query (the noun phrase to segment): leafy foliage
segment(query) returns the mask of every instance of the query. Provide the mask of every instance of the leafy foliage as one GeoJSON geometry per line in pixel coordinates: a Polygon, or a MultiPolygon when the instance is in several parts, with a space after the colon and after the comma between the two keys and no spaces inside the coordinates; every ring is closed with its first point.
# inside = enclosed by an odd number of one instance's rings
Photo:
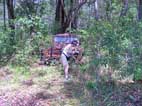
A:
{"type": "MultiPolygon", "coordinates": [[[[86,42],[86,46],[88,46],[93,53],[94,57],[94,59],[92,60],[96,66],[105,65],[105,66],[108,65],[114,69],[115,70],[117,70],[122,71],[124,76],[131,74],[133,74],[137,69],[141,70],[142,69],[141,64],[142,64],[141,59],[141,46],[140,46],[142,42],[141,31],[141,22],[137,22],[132,19],[134,18],[124,17],[123,18],[117,21],[116,20],[114,21],[108,22],[110,21],[94,21],[95,25],[90,27],[87,32],[87,33],[84,34],[88,34],[91,36],[89,40],[91,42],[86,42]]],[[[87,40],[88,41],[87,37],[84,36],[87,40]]]]}
{"type": "Polygon", "coordinates": [[[19,64],[29,64],[28,60],[30,59],[29,56],[32,56],[34,54],[39,54],[39,50],[44,46],[49,46],[50,36],[48,36],[47,24],[42,21],[42,19],[37,16],[35,17],[30,18],[32,19],[24,18],[20,18],[15,20],[16,27],[14,33],[15,31],[14,37],[12,41],[14,43],[12,46],[11,41],[11,29],[7,29],[5,32],[1,32],[0,43],[0,49],[2,52],[0,54],[2,62],[4,58],[3,57],[7,58],[7,56],[9,56],[13,54],[13,53],[16,54],[14,57],[15,62],[19,64]]]}
{"type": "Polygon", "coordinates": [[[17,17],[18,16],[23,16],[30,17],[35,16],[39,15],[37,16],[42,16],[45,12],[46,9],[45,9],[47,5],[47,4],[46,0],[39,1],[37,0],[36,1],[30,0],[26,1],[28,0],[21,0],[19,1],[19,5],[17,5],[15,9],[17,17]]]}

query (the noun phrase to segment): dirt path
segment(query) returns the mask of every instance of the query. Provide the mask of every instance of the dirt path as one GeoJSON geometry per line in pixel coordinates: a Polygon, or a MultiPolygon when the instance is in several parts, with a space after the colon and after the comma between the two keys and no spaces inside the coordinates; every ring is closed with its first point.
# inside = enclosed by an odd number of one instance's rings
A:
{"type": "Polygon", "coordinates": [[[21,80],[21,76],[18,76],[18,79],[17,83],[13,83],[10,81],[14,79],[11,77],[8,81],[7,83],[0,84],[0,106],[89,106],[87,100],[84,95],[85,95],[83,86],[82,85],[78,79],[77,80],[76,74],[72,74],[72,80],[68,82],[64,82],[63,72],[61,68],[61,67],[50,66],[52,67],[45,66],[34,66],[29,70],[31,74],[30,77],[21,80]]]}

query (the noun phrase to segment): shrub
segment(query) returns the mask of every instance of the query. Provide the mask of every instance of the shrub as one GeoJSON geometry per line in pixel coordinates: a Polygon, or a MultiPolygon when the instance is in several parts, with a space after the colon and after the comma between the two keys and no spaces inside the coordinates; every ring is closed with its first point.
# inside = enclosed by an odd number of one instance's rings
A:
{"type": "Polygon", "coordinates": [[[92,58],[92,62],[94,63],[95,67],[108,66],[112,68],[112,70],[117,70],[122,73],[120,74],[123,76],[127,76],[135,73],[135,77],[139,79],[139,76],[138,76],[142,69],[142,67],[138,67],[142,65],[141,59],[142,52],[141,54],[142,46],[141,48],[142,40],[142,36],[141,38],[142,31],[141,33],[142,23],[140,22],[138,22],[134,20],[130,17],[123,17],[123,18],[117,21],[118,20],[107,21],[103,20],[99,21],[94,21],[93,25],[89,25],[91,26],[85,31],[80,31],[81,34],[82,32],[83,39],[86,40],[85,45],[84,43],[85,52],[91,51],[93,53],[91,54],[90,54],[92,58]]]}

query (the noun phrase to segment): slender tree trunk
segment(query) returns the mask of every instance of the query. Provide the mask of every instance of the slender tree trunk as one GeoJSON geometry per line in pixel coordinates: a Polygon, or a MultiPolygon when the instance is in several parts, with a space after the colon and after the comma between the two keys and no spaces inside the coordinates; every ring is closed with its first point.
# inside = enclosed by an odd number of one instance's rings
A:
{"type": "Polygon", "coordinates": [[[123,0],[123,5],[120,15],[120,17],[125,16],[126,16],[126,14],[128,10],[128,0],[123,0]]]}
{"type": "Polygon", "coordinates": [[[96,0],[95,3],[95,11],[94,9],[95,13],[95,19],[98,20],[99,19],[99,15],[98,12],[99,14],[98,9],[98,0],[96,0]]]}
{"type": "Polygon", "coordinates": [[[4,24],[4,28],[6,31],[6,9],[5,6],[6,8],[5,4],[5,0],[3,0],[3,14],[4,24]]]}
{"type": "Polygon", "coordinates": [[[142,0],[139,0],[138,9],[138,20],[142,20],[142,0]]]}
{"type": "Polygon", "coordinates": [[[73,29],[77,29],[78,25],[78,16],[79,15],[75,16],[71,24],[71,28],[73,29]]]}
{"type": "Polygon", "coordinates": [[[112,17],[112,2],[114,1],[110,0],[106,0],[106,19],[110,21],[111,21],[112,17]]]}
{"type": "Polygon", "coordinates": [[[62,11],[61,0],[58,0],[56,1],[57,5],[56,3],[56,8],[55,21],[58,26],[57,27],[57,33],[62,32],[60,31],[61,29],[61,25],[63,22],[64,17],[62,13],[64,13],[62,11]],[[63,18],[63,19],[62,20],[62,18],[63,18]]]}
{"type": "Polygon", "coordinates": [[[15,29],[15,26],[13,22],[12,21],[14,18],[15,20],[14,9],[13,0],[7,0],[7,6],[8,12],[9,26],[12,28],[10,29],[15,29]]]}
{"type": "Polygon", "coordinates": [[[13,0],[6,0],[7,2],[5,3],[7,3],[8,17],[9,27],[12,29],[10,35],[10,41],[11,45],[15,45],[15,30],[14,32],[15,28],[15,25],[13,21],[15,19],[14,10],[13,0]]]}
{"type": "MultiPolygon", "coordinates": [[[[78,22],[77,24],[78,20],[78,12],[79,12],[78,10],[75,14],[75,12],[71,15],[75,15],[74,16],[71,21],[71,29],[77,29],[77,26],[78,22]]],[[[77,4],[78,6],[79,2],[78,0],[71,0],[71,8],[74,8],[74,4],[75,6],[77,4]]]]}

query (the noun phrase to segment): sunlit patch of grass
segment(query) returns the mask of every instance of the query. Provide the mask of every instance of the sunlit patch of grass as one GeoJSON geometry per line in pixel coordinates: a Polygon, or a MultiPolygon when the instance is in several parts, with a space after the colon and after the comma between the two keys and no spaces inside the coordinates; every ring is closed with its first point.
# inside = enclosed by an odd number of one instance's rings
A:
{"type": "Polygon", "coordinates": [[[28,67],[25,67],[17,66],[10,65],[6,67],[10,68],[9,69],[11,73],[12,74],[4,76],[2,82],[1,80],[0,85],[2,85],[5,86],[3,85],[10,86],[10,84],[13,85],[18,85],[24,80],[29,78],[31,74],[28,67]]]}
{"type": "Polygon", "coordinates": [[[53,66],[55,67],[51,66],[47,66],[31,67],[28,66],[26,67],[11,65],[6,66],[10,69],[11,73],[9,77],[7,79],[7,76],[2,79],[4,80],[0,81],[0,84],[1,88],[6,88],[15,89],[20,87],[23,81],[30,79],[28,78],[32,78],[33,82],[34,80],[34,84],[35,84],[39,87],[41,87],[41,85],[46,85],[48,81],[52,81],[50,80],[55,79],[57,78],[57,80],[60,76],[60,71],[57,71],[57,67],[53,66]]]}
{"type": "MultiPolygon", "coordinates": [[[[80,84],[77,79],[74,78],[73,81],[68,84],[64,83],[64,75],[62,74],[63,70],[62,69],[64,68],[57,66],[31,66],[23,67],[19,66],[15,66],[9,65],[8,67],[12,72],[12,76],[10,80],[8,80],[7,79],[8,83],[4,82],[4,84],[0,84],[0,90],[4,92],[7,91],[4,89],[8,89],[11,92],[20,90],[20,91],[24,90],[27,92],[31,92],[36,94],[38,92],[43,90],[52,95],[55,95],[54,99],[53,97],[53,102],[50,103],[56,106],[60,105],[63,106],[79,106],[80,102],[83,104],[87,102],[84,99],[84,95],[82,85],[80,86],[81,82],[80,84]],[[33,81],[33,85],[25,85],[21,82],[24,80],[28,81],[26,80],[30,79],[33,81]],[[81,99],[83,102],[80,101],[81,99]]],[[[88,87],[89,86],[94,83],[88,83],[88,87]]],[[[70,74],[74,73],[72,69],[70,74]]]]}
{"type": "Polygon", "coordinates": [[[44,67],[36,68],[37,69],[32,69],[32,71],[30,72],[34,73],[31,75],[35,76],[33,78],[34,78],[34,82],[36,83],[40,83],[38,84],[43,83],[45,82],[45,83],[52,80],[52,79],[56,79],[57,77],[57,79],[61,76],[61,72],[59,71],[57,71],[56,67],[50,66],[49,67],[45,66],[44,67]],[[40,76],[39,73],[41,74],[42,73],[44,74],[40,76]],[[35,73],[35,75],[34,74],[35,73]]]}

